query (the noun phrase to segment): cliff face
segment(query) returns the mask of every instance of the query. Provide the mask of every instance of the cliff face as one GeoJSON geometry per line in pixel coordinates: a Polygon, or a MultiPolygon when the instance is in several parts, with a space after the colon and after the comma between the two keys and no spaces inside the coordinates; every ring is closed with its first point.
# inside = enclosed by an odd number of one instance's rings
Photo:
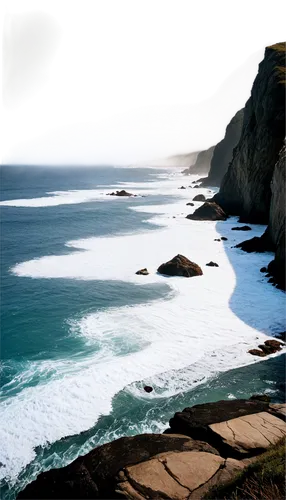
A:
{"type": "Polygon", "coordinates": [[[208,173],[210,169],[211,159],[212,159],[215,146],[212,146],[206,150],[200,151],[196,159],[196,162],[183,172],[189,174],[208,174],[208,173]]]}
{"type": "Polygon", "coordinates": [[[240,215],[240,220],[255,223],[268,223],[271,197],[271,191],[270,184],[283,142],[285,135],[285,43],[280,43],[266,48],[264,60],[260,63],[258,74],[254,82],[250,98],[246,103],[241,137],[238,144],[233,153],[233,158],[223,179],[220,191],[215,197],[215,201],[221,205],[228,213],[240,215]]]}
{"type": "Polygon", "coordinates": [[[225,137],[215,146],[212,159],[211,158],[210,170],[207,179],[204,180],[202,185],[213,186],[220,186],[223,177],[227,171],[230,162],[231,162],[233,155],[233,150],[238,143],[240,138],[242,129],[244,113],[244,109],[240,109],[231,120],[226,129],[225,137]]]}
{"type": "Polygon", "coordinates": [[[285,248],[286,240],[285,236],[286,220],[286,201],[285,197],[286,175],[286,146],[284,145],[280,153],[278,162],[275,167],[271,185],[272,196],[271,200],[269,216],[269,224],[265,234],[274,245],[276,249],[275,258],[269,267],[276,281],[285,289],[285,261],[286,257],[285,252],[285,248]]]}

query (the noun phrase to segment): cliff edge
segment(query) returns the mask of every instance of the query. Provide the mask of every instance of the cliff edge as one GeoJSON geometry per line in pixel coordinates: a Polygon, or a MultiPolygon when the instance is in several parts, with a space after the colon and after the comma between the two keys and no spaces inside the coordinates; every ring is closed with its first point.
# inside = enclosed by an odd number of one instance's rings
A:
{"type": "Polygon", "coordinates": [[[229,214],[240,215],[240,221],[268,224],[271,199],[271,179],[282,148],[285,135],[285,43],[279,43],[266,48],[264,60],[260,63],[258,73],[253,85],[250,98],[246,103],[241,137],[237,146],[234,151],[233,158],[223,179],[220,191],[215,197],[215,201],[221,205],[229,214]]]}
{"type": "Polygon", "coordinates": [[[202,182],[202,186],[220,186],[222,180],[233,157],[233,151],[239,141],[241,134],[243,124],[244,112],[243,108],[236,113],[227,126],[224,138],[215,146],[210,166],[210,170],[207,178],[202,182]]]}
{"type": "MultiPolygon", "coordinates": [[[[256,460],[259,455],[286,437],[285,404],[270,404],[264,400],[264,396],[255,396],[247,400],[230,400],[196,405],[176,413],[170,421],[170,428],[163,434],[146,434],[121,438],[96,448],[86,455],[78,458],[68,466],[42,473],[18,495],[17,499],[117,499],[142,500],[162,498],[172,500],[201,500],[211,488],[223,485],[234,478],[246,468],[250,460],[256,460]]],[[[281,467],[284,472],[284,466],[281,462],[281,467]]]]}
{"type": "Polygon", "coordinates": [[[254,238],[237,245],[247,251],[275,251],[275,258],[269,265],[267,270],[273,277],[272,282],[276,283],[278,287],[285,290],[285,169],[286,165],[285,144],[285,65],[286,43],[279,43],[266,48],[264,60],[260,63],[258,74],[254,82],[250,99],[246,102],[241,138],[233,153],[233,158],[223,179],[219,193],[213,199],[228,213],[232,215],[239,215],[241,222],[268,224],[267,230],[261,238],[254,238]]]}

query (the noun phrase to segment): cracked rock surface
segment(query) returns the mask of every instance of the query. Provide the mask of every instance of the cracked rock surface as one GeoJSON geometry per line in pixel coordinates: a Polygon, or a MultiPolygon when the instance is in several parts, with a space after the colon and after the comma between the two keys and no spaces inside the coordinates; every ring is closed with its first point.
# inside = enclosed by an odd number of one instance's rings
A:
{"type": "Polygon", "coordinates": [[[266,450],[269,446],[274,444],[286,435],[286,423],[267,412],[262,412],[255,414],[249,415],[237,418],[231,420],[210,425],[210,428],[222,442],[230,448],[229,452],[233,455],[241,454],[242,455],[253,455],[266,450]]]}
{"type": "Polygon", "coordinates": [[[171,429],[167,430],[165,434],[148,434],[122,438],[98,447],[85,456],[80,457],[68,466],[42,473],[19,494],[17,498],[42,499],[117,499],[144,500],[150,499],[189,500],[201,500],[210,489],[231,480],[245,467],[270,446],[286,435],[286,425],[285,420],[286,404],[272,404],[257,400],[231,400],[194,406],[176,414],[170,422],[171,429]]]}

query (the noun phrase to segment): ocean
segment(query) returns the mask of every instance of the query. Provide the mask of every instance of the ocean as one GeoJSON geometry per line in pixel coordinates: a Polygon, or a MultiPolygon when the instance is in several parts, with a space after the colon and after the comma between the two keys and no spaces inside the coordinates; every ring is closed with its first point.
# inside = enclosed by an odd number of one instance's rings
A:
{"type": "MultiPolygon", "coordinates": [[[[175,169],[95,167],[57,167],[1,166],[1,354],[0,476],[2,480],[2,499],[12,500],[22,488],[42,471],[65,465],[94,447],[122,436],[145,432],[163,432],[173,414],[187,406],[219,399],[247,397],[255,393],[268,393],[274,402],[285,401],[284,365],[286,353],[271,356],[264,360],[252,357],[247,351],[285,328],[284,293],[270,285],[258,269],[272,260],[271,254],[246,254],[232,247],[246,234],[230,231],[237,218],[230,218],[224,223],[188,221],[185,216],[195,209],[186,205],[197,194],[212,195],[207,189],[190,189],[197,176],[184,177],[175,169]],[[202,266],[204,275],[193,279],[163,277],[156,273],[156,268],[179,252],[202,266]],[[106,194],[117,189],[125,189],[138,196],[120,199],[106,194]],[[138,276],[134,273],[145,266],[150,271],[149,276],[138,276]],[[219,269],[204,266],[210,259],[219,263],[219,269]],[[147,395],[143,385],[150,385],[155,389],[147,395]],[[222,235],[227,236],[227,241],[215,242],[222,235]]],[[[252,236],[263,234],[265,226],[252,226],[252,236]]]]}

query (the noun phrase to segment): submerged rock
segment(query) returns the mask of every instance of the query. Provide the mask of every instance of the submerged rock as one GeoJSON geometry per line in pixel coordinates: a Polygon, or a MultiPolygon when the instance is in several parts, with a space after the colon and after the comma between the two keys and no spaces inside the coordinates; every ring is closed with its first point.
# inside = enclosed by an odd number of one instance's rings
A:
{"type": "Polygon", "coordinates": [[[227,216],[223,209],[218,205],[214,202],[211,202],[207,201],[192,214],[187,215],[186,219],[187,218],[191,220],[200,220],[198,221],[208,220],[212,221],[217,220],[226,220],[227,216]]]}
{"type": "Polygon", "coordinates": [[[202,270],[199,265],[198,265],[182,255],[179,254],[169,261],[160,265],[158,269],[157,268],[158,273],[169,276],[178,276],[191,277],[198,276],[203,274],[202,270]]]}

